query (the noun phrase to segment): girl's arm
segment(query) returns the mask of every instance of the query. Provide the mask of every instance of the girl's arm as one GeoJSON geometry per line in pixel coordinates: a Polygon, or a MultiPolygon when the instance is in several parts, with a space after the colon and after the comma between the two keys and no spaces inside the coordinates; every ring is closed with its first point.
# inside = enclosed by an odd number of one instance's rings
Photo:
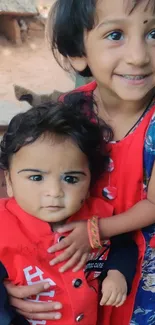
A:
{"type": "MultiPolygon", "coordinates": [[[[145,227],[155,223],[155,163],[154,165],[151,177],[148,188],[147,198],[139,202],[125,212],[111,217],[105,218],[99,220],[100,235],[101,239],[109,238],[120,234],[138,230],[145,227]]],[[[73,231],[59,243],[51,247],[47,252],[52,253],[66,248],[66,250],[57,257],[50,262],[51,265],[54,265],[58,263],[63,261],[68,260],[60,271],[63,272],[72,267],[76,265],[74,271],[78,270],[84,265],[89,252],[91,248],[90,245],[87,230],[87,222],[82,221],[80,222],[74,222],[67,225],[58,230],[61,234],[69,231],[73,231]]]]}
{"type": "Polygon", "coordinates": [[[140,229],[155,223],[155,163],[154,165],[151,177],[148,188],[147,199],[141,201],[136,204],[131,208],[125,212],[114,216],[113,217],[100,220],[100,232],[101,238],[110,237],[123,233],[132,231],[140,229]]]}

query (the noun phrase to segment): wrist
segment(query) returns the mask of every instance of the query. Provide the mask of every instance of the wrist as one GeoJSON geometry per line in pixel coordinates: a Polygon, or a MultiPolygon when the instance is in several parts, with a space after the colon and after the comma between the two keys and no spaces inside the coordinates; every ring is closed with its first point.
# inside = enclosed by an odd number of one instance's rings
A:
{"type": "Polygon", "coordinates": [[[92,248],[94,249],[98,249],[102,247],[102,244],[100,239],[99,228],[99,218],[96,216],[91,217],[93,218],[88,219],[87,224],[87,228],[89,241],[92,248]]]}
{"type": "Polygon", "coordinates": [[[106,239],[107,239],[104,234],[104,228],[105,222],[105,218],[100,218],[98,222],[99,230],[99,232],[100,240],[103,241],[106,239]]]}
{"type": "Polygon", "coordinates": [[[119,270],[115,269],[112,269],[108,271],[107,274],[109,276],[117,276],[118,278],[118,276],[126,280],[125,277],[119,270]]]}

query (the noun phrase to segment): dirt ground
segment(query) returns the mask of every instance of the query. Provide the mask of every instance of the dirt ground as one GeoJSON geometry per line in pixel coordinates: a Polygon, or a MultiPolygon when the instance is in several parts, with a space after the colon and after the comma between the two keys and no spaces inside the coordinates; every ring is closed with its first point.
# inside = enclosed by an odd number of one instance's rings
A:
{"type": "MultiPolygon", "coordinates": [[[[58,89],[64,91],[74,88],[74,82],[72,78],[58,66],[54,59],[47,43],[44,37],[44,32],[37,31],[32,33],[25,43],[22,46],[18,47],[12,44],[1,35],[0,38],[0,124],[6,124],[14,114],[23,108],[28,107],[23,103],[17,102],[14,95],[13,84],[17,84],[27,88],[29,88],[38,93],[50,93],[54,89],[58,89]]],[[[47,11],[53,0],[39,0],[40,9],[46,15],[47,11]]]]}

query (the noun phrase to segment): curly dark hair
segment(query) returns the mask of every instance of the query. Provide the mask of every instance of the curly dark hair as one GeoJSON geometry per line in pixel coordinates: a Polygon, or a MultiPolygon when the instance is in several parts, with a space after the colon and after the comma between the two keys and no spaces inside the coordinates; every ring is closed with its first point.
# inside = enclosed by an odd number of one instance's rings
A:
{"type": "MultiPolygon", "coordinates": [[[[95,24],[96,16],[96,5],[98,0],[56,0],[55,4],[52,7],[49,16],[47,27],[47,36],[50,43],[51,48],[56,60],[60,64],[63,69],[67,70],[68,66],[66,64],[66,60],[68,63],[68,57],[79,57],[86,56],[85,48],[84,43],[84,32],[85,30],[89,31],[93,29],[95,24]],[[60,54],[66,59],[65,61],[61,60],[60,54]]],[[[139,0],[124,0],[126,9],[130,15],[136,7],[141,1],[139,0]]],[[[88,66],[85,70],[78,73],[85,77],[91,77],[92,74],[88,66]]],[[[149,5],[154,13],[155,10],[155,4],[154,0],[147,0],[145,11],[149,5]]]]}
{"type": "Polygon", "coordinates": [[[105,138],[109,140],[112,138],[112,130],[102,121],[100,121],[93,109],[94,101],[93,97],[91,95],[87,96],[82,93],[72,93],[64,98],[64,102],[49,102],[42,105],[33,107],[26,112],[18,114],[12,119],[4,136],[0,144],[0,169],[9,170],[11,159],[13,155],[23,147],[34,142],[43,135],[47,135],[53,134],[64,137],[71,138],[80,149],[87,156],[93,182],[104,170],[109,159],[105,147],[106,142],[105,138]]]}

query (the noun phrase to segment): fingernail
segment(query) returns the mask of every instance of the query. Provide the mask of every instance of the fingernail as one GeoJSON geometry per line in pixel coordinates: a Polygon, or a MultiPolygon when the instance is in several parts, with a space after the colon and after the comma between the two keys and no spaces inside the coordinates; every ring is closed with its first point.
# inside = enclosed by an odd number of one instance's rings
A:
{"type": "Polygon", "coordinates": [[[55,265],[54,261],[50,261],[49,263],[51,266],[55,265]]]}
{"type": "Polygon", "coordinates": [[[61,314],[59,313],[55,315],[55,319],[61,319],[61,314]]]}
{"type": "Polygon", "coordinates": [[[44,286],[44,289],[49,289],[51,285],[48,283],[47,282],[44,286]]]}
{"type": "Polygon", "coordinates": [[[55,310],[61,309],[62,307],[63,306],[59,303],[57,303],[54,307],[55,310]]]}
{"type": "Polygon", "coordinates": [[[52,252],[51,248],[48,248],[47,252],[50,253],[52,252]]]}
{"type": "Polygon", "coordinates": [[[60,273],[63,273],[64,271],[63,267],[62,269],[61,267],[59,270],[60,273]]]}

